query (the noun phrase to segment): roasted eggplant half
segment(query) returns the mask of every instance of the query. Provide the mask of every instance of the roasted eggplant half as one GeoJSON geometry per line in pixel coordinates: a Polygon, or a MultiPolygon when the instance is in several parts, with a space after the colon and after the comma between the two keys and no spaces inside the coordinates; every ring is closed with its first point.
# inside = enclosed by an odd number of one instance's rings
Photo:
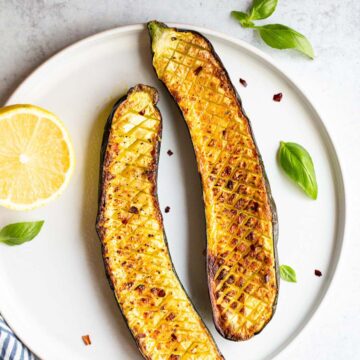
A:
{"type": "Polygon", "coordinates": [[[207,271],[209,291],[215,325],[220,334],[230,340],[245,340],[260,332],[273,316],[276,306],[279,279],[277,269],[276,247],[277,237],[277,218],[276,211],[260,154],[255,142],[250,123],[243,110],[240,99],[224,67],[209,41],[202,35],[193,31],[170,28],[159,22],[153,21],[148,23],[153,57],[153,66],[159,79],[164,83],[180,109],[189,129],[202,182],[207,227],[207,271]]]}
{"type": "Polygon", "coordinates": [[[172,264],[163,227],[163,222],[157,198],[157,173],[162,123],[160,112],[156,106],[158,98],[157,92],[154,88],[143,85],[137,85],[115,105],[106,125],[104,133],[101,156],[99,206],[96,227],[102,245],[103,257],[108,278],[122,313],[143,357],[147,359],[223,359],[212,337],[188,298],[177,276],[172,264]]]}

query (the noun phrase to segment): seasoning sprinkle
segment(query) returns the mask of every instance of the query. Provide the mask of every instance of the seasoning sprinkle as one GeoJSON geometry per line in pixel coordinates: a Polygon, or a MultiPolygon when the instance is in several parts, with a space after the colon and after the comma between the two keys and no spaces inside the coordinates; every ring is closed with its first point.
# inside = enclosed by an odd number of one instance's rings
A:
{"type": "Polygon", "coordinates": [[[198,66],[194,71],[194,73],[196,76],[200,73],[203,68],[202,66],[198,66]]]}
{"type": "Polygon", "coordinates": [[[138,214],[139,212],[138,208],[134,206],[131,206],[129,210],[129,212],[134,214],[138,214]]]}
{"type": "Polygon", "coordinates": [[[321,277],[322,276],[322,272],[319,270],[315,269],[314,273],[316,276],[321,277]]]}
{"type": "Polygon", "coordinates": [[[81,337],[83,338],[82,339],[84,343],[86,346],[91,345],[91,340],[89,335],[85,335],[81,337]]]}
{"type": "Polygon", "coordinates": [[[280,102],[282,100],[283,94],[281,93],[277,93],[279,94],[274,94],[273,97],[273,101],[278,102],[280,102]]]}
{"type": "Polygon", "coordinates": [[[240,77],[239,81],[241,84],[242,85],[245,87],[247,87],[248,84],[247,84],[246,80],[245,80],[241,78],[240,77]]]}

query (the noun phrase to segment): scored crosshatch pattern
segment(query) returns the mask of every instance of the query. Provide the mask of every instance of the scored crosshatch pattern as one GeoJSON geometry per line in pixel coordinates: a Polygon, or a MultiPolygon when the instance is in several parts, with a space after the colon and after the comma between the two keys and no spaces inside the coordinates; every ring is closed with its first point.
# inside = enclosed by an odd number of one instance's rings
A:
{"type": "Polygon", "coordinates": [[[273,221],[270,202],[265,183],[263,170],[248,123],[237,101],[235,93],[221,64],[215,56],[208,42],[198,34],[159,26],[153,35],[154,67],[159,77],[163,81],[178,104],[183,113],[191,134],[202,181],[206,215],[208,244],[208,272],[210,293],[216,326],[223,335],[234,340],[244,340],[251,337],[262,329],[272,316],[276,300],[277,285],[273,239],[273,221]]]}
{"type": "Polygon", "coordinates": [[[101,206],[98,219],[97,229],[103,244],[103,254],[108,274],[118,302],[132,332],[145,358],[157,360],[198,359],[211,360],[222,359],[211,336],[192,306],[173,270],[166,243],[161,216],[156,197],[157,154],[161,131],[161,117],[156,107],[157,95],[154,89],[142,85],[134,88],[128,95],[127,99],[120,104],[113,117],[105,154],[104,163],[101,206]]]}

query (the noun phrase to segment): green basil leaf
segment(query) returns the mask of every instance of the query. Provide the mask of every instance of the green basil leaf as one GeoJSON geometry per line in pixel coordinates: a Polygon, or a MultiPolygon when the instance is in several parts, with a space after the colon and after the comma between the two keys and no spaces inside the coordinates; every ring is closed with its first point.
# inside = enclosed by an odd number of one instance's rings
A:
{"type": "Polygon", "coordinates": [[[272,15],[276,8],[278,0],[254,0],[253,3],[252,7],[250,11],[250,20],[259,20],[267,18],[272,15]]]}
{"type": "Polygon", "coordinates": [[[287,142],[280,142],[279,155],[279,161],[281,166],[289,177],[295,181],[304,191],[309,197],[315,200],[318,194],[318,189],[314,167],[313,162],[309,153],[300,145],[295,143],[287,142]]]}
{"type": "Polygon", "coordinates": [[[241,26],[245,27],[246,28],[252,27],[254,26],[253,22],[251,22],[249,14],[243,12],[237,11],[232,11],[231,14],[234,18],[235,19],[240,22],[241,26]]]}
{"type": "Polygon", "coordinates": [[[280,278],[288,282],[297,282],[295,270],[290,267],[291,266],[285,265],[281,265],[280,268],[280,278]]]}
{"type": "Polygon", "coordinates": [[[255,28],[258,30],[261,37],[268,46],[278,49],[295,49],[301,52],[313,60],[314,54],[312,46],[305,36],[298,32],[284,25],[278,24],[269,24],[262,26],[256,26],[255,28]]]}
{"type": "Polygon", "coordinates": [[[21,222],[8,225],[4,227],[0,230],[0,242],[6,243],[8,245],[19,245],[31,240],[38,235],[45,221],[37,221],[35,222],[21,222]]]}

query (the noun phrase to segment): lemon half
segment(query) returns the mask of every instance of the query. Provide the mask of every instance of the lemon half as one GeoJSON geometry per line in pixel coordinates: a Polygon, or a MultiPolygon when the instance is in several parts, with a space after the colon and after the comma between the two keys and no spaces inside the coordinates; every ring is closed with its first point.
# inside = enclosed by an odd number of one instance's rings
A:
{"type": "Polygon", "coordinates": [[[0,205],[17,210],[29,210],[43,205],[54,199],[64,190],[70,179],[75,165],[75,156],[70,137],[63,124],[57,116],[39,107],[31,105],[12,105],[0,109],[0,205]]]}

